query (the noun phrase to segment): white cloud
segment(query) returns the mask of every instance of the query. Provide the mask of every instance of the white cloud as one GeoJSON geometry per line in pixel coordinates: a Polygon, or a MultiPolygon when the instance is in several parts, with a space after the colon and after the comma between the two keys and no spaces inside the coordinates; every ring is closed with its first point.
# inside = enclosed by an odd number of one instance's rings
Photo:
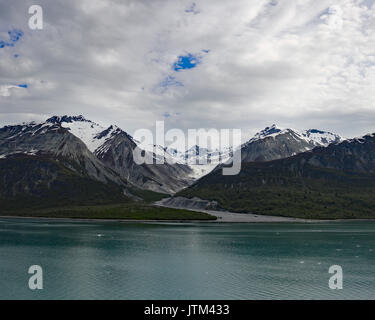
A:
{"type": "Polygon", "coordinates": [[[8,85],[3,85],[1,86],[0,87],[0,96],[7,97],[11,95],[11,93],[10,89],[14,88],[18,88],[16,86],[8,85]]]}
{"type": "Polygon", "coordinates": [[[172,115],[165,120],[169,127],[192,128],[201,127],[240,128],[253,132],[272,123],[299,128],[315,127],[335,131],[348,136],[375,131],[375,9],[372,0],[324,0],[256,1],[240,0],[231,2],[214,0],[195,1],[194,12],[187,12],[193,1],[155,0],[101,1],[97,0],[73,1],[40,1],[45,10],[44,30],[35,32],[27,29],[27,1],[11,2],[7,0],[0,3],[1,31],[16,26],[24,31],[24,35],[14,48],[0,48],[0,83],[29,83],[29,89],[22,94],[3,97],[12,89],[0,89],[0,104],[1,122],[12,121],[18,112],[20,119],[55,114],[83,114],[105,124],[115,123],[131,133],[142,127],[150,128],[167,113],[172,115]],[[179,56],[188,53],[201,54],[200,63],[193,69],[174,72],[172,66],[179,56]],[[174,78],[167,90],[158,88],[169,76],[174,78]],[[20,55],[16,60],[12,55],[16,53],[20,55]]]}
{"type": "Polygon", "coordinates": [[[0,97],[10,97],[14,91],[14,90],[18,90],[23,89],[23,88],[17,85],[0,85],[0,97]]]}

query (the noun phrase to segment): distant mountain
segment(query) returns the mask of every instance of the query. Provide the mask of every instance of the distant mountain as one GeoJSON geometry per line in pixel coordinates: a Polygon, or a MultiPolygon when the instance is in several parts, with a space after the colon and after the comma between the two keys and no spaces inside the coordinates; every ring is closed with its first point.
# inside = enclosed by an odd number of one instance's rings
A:
{"type": "Polygon", "coordinates": [[[343,141],[344,139],[340,136],[336,134],[329,132],[319,130],[315,129],[309,129],[311,130],[307,130],[300,133],[310,144],[317,146],[327,146],[333,143],[338,143],[343,141]]]}
{"type": "Polygon", "coordinates": [[[227,161],[231,157],[232,149],[231,147],[228,147],[223,150],[215,149],[205,148],[195,145],[184,152],[183,157],[189,164],[196,165],[207,162],[208,163],[212,163],[217,165],[218,163],[227,161]]]}
{"type": "Polygon", "coordinates": [[[241,147],[241,157],[243,162],[266,161],[285,158],[304,152],[311,150],[318,146],[327,146],[332,143],[337,143],[343,140],[341,137],[335,134],[314,129],[300,132],[292,129],[284,129],[278,128],[275,124],[270,127],[268,127],[258,133],[251,139],[241,147]]]}
{"type": "MultiPolygon", "coordinates": [[[[85,143],[89,150],[95,154],[99,159],[126,179],[142,188],[160,192],[174,193],[188,186],[194,181],[209,173],[219,165],[230,159],[233,154],[233,148],[222,150],[206,148],[196,145],[185,151],[154,145],[143,147],[152,159],[164,159],[165,165],[151,165],[137,166],[129,156],[136,146],[140,146],[139,142],[134,140],[130,135],[118,127],[113,125],[106,128],[81,116],[55,116],[48,119],[47,123],[61,125],[85,143]],[[110,147],[114,142],[121,147],[115,149],[110,147]],[[168,164],[167,159],[174,159],[176,164],[168,164]],[[117,153],[121,150],[122,154],[117,153]]],[[[242,161],[246,162],[259,161],[266,161],[288,157],[303,152],[310,150],[317,146],[325,146],[331,143],[341,142],[342,138],[334,134],[314,129],[300,132],[292,129],[282,129],[274,125],[264,129],[241,147],[242,161]]]]}
{"type": "MultiPolygon", "coordinates": [[[[291,216],[307,218],[375,218],[375,134],[331,144],[326,147],[318,147],[306,152],[287,158],[272,161],[260,162],[243,162],[240,174],[236,176],[223,176],[220,170],[215,170],[198,181],[192,186],[176,195],[192,198],[196,197],[218,202],[221,207],[225,209],[240,212],[251,212],[257,214],[291,216]]],[[[293,135],[289,131],[287,135],[293,135]]]]}
{"type": "Polygon", "coordinates": [[[188,165],[192,169],[192,173],[190,173],[190,177],[196,180],[204,176],[210,172],[216,167],[220,164],[225,162],[230,159],[233,154],[232,147],[228,147],[223,149],[224,150],[206,148],[196,145],[194,145],[185,151],[181,151],[176,149],[165,148],[165,151],[168,155],[168,157],[174,158],[177,163],[183,163],[188,165]]]}
{"type": "Polygon", "coordinates": [[[279,127],[275,124],[271,126],[266,128],[254,135],[250,142],[257,140],[263,139],[269,137],[273,137],[275,138],[281,135],[288,134],[288,133],[293,134],[297,137],[305,140],[308,144],[318,146],[327,146],[332,143],[337,143],[343,140],[339,135],[328,132],[315,129],[311,129],[303,131],[299,131],[294,129],[289,128],[283,129],[279,127]]]}
{"type": "Polygon", "coordinates": [[[112,125],[106,128],[90,120],[88,120],[81,115],[77,116],[66,116],[54,116],[46,120],[46,123],[58,124],[67,129],[74,135],[84,142],[88,149],[93,153],[110,138],[119,133],[123,131],[116,126],[112,125]]]}
{"type": "MultiPolygon", "coordinates": [[[[164,160],[164,164],[138,165],[133,160],[133,150],[140,144],[127,133],[115,125],[104,127],[81,116],[65,116],[52,116],[43,123],[28,123],[0,128],[0,162],[4,167],[13,164],[18,171],[13,173],[2,171],[4,182],[3,195],[12,196],[45,194],[59,190],[64,194],[69,191],[79,194],[79,185],[95,185],[98,190],[112,190],[111,194],[118,198],[126,198],[139,199],[139,189],[172,194],[189,186],[195,181],[210,172],[222,162],[228,161],[234,151],[231,147],[222,151],[205,148],[196,145],[185,151],[180,151],[166,147],[152,145],[145,148],[144,152],[153,159],[164,160]],[[22,158],[31,172],[22,172],[22,158]],[[16,177],[24,175],[26,180],[16,180],[16,177]],[[167,159],[174,159],[176,164],[169,164],[167,159]],[[64,185],[64,190],[57,187],[64,185]],[[202,164],[205,158],[208,163],[202,164]]],[[[282,129],[272,126],[262,131],[242,147],[243,161],[264,161],[287,157],[297,153],[312,149],[316,146],[336,143],[342,139],[336,135],[316,130],[300,132],[289,129],[282,129]]],[[[100,196],[97,200],[106,197],[100,196]]],[[[71,198],[75,197],[72,193],[71,198]]]]}
{"type": "Polygon", "coordinates": [[[3,208],[11,203],[25,206],[31,202],[41,206],[47,203],[64,204],[85,203],[103,203],[114,200],[121,201],[126,201],[130,199],[126,195],[131,187],[126,180],[122,179],[112,170],[103,165],[87,148],[85,144],[66,129],[57,124],[49,123],[38,124],[34,123],[20,125],[6,126],[0,129],[0,179],[2,183],[0,189],[0,202],[3,208]]]}
{"type": "Polygon", "coordinates": [[[24,154],[48,157],[63,162],[65,166],[80,174],[84,174],[96,180],[104,182],[112,181],[118,184],[124,183],[124,181],[99,161],[90,151],[83,142],[72,134],[66,129],[57,124],[47,122],[45,123],[33,123],[11,126],[6,126],[0,129],[0,158],[5,158],[10,155],[19,154],[24,154]]]}
{"type": "MultiPolygon", "coordinates": [[[[106,128],[79,115],[80,116],[54,116],[47,120],[47,123],[58,124],[67,129],[74,135],[83,141],[90,150],[105,166],[114,170],[122,178],[140,188],[163,193],[173,193],[180,190],[189,185],[194,181],[191,175],[193,171],[189,166],[180,163],[174,164],[169,164],[165,159],[163,164],[150,164],[138,165],[134,162],[133,155],[133,150],[140,144],[127,133],[118,127],[113,125],[106,128]]],[[[159,146],[145,150],[149,153],[149,158],[156,159],[162,157],[167,157],[170,155],[162,153],[163,149],[159,146]]]]}
{"type": "MultiPolygon", "coordinates": [[[[142,188],[158,192],[173,193],[190,185],[193,181],[190,175],[192,171],[190,167],[184,164],[169,164],[165,159],[164,164],[144,164],[140,165],[136,164],[133,158],[133,151],[137,146],[133,139],[125,132],[121,131],[106,140],[95,152],[98,159],[118,173],[125,179],[142,188]]],[[[152,152],[152,158],[157,159],[157,154],[152,152]]]]}

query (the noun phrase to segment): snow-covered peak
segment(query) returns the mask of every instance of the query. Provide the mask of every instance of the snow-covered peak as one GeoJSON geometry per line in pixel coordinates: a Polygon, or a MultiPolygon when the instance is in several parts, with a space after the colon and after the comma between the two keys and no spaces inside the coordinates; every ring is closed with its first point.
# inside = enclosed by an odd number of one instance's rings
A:
{"type": "Polygon", "coordinates": [[[188,165],[193,170],[190,176],[193,180],[198,179],[212,171],[218,164],[226,162],[232,155],[232,147],[225,148],[224,151],[217,150],[213,150],[195,145],[185,150],[179,150],[175,148],[164,147],[152,144],[148,145],[141,144],[140,142],[134,140],[139,147],[147,152],[152,153],[154,159],[162,160],[163,158],[170,163],[175,163],[188,165]]]}
{"type": "Polygon", "coordinates": [[[176,154],[172,154],[169,152],[171,151],[166,148],[159,145],[151,144],[143,144],[136,140],[133,140],[137,145],[140,148],[151,154],[152,154],[153,158],[154,159],[158,161],[169,161],[169,163],[182,163],[180,158],[177,156],[177,152],[176,154]]]}
{"type": "Polygon", "coordinates": [[[289,131],[295,131],[291,129],[286,129],[278,127],[276,124],[272,124],[274,125],[267,127],[254,135],[254,137],[250,140],[253,141],[263,139],[267,137],[275,137],[281,134],[285,133],[289,131]]]}
{"type": "Polygon", "coordinates": [[[267,127],[264,129],[258,132],[247,142],[244,144],[246,145],[255,141],[264,139],[270,137],[275,137],[286,132],[287,130],[291,130],[278,127],[276,124],[272,124],[274,125],[267,127]]]}
{"type": "Polygon", "coordinates": [[[58,125],[51,123],[43,122],[45,123],[38,123],[34,121],[30,122],[23,122],[22,124],[10,125],[5,126],[0,129],[5,130],[9,130],[14,134],[6,139],[8,139],[13,138],[17,136],[20,137],[25,134],[30,135],[44,134],[49,130],[56,130],[60,128],[58,125]]]}
{"type": "Polygon", "coordinates": [[[81,115],[75,116],[64,115],[62,116],[54,116],[46,120],[46,122],[51,123],[59,124],[64,123],[83,122],[88,122],[92,123],[92,121],[85,119],[85,117],[81,115]]]}
{"type": "Polygon", "coordinates": [[[213,152],[214,151],[208,148],[204,148],[197,145],[194,145],[194,146],[185,151],[185,156],[188,157],[192,157],[201,155],[205,154],[209,154],[213,152]]]}
{"type": "Polygon", "coordinates": [[[50,118],[45,122],[50,123],[58,124],[67,129],[74,135],[84,142],[90,151],[93,152],[103,145],[105,141],[117,133],[121,132],[121,129],[116,126],[112,125],[110,127],[106,128],[92,121],[85,118],[81,115],[75,116],[71,116],[66,115],[62,116],[54,116],[50,118]]]}
{"type": "Polygon", "coordinates": [[[340,142],[345,143],[361,143],[361,144],[365,142],[366,140],[371,139],[375,137],[375,133],[368,133],[368,134],[361,136],[356,137],[347,139],[344,139],[340,142]]]}
{"type": "Polygon", "coordinates": [[[344,140],[343,138],[336,134],[329,132],[313,129],[301,131],[289,128],[281,128],[275,125],[267,127],[261,131],[254,135],[255,136],[246,143],[247,144],[259,140],[261,140],[270,137],[275,137],[286,134],[291,134],[295,139],[299,140],[304,140],[313,147],[318,146],[327,146],[332,143],[338,143],[344,140]]]}
{"type": "Polygon", "coordinates": [[[344,140],[343,139],[343,138],[339,135],[328,132],[315,129],[311,129],[305,131],[301,133],[303,137],[307,138],[310,143],[312,143],[317,146],[327,146],[332,143],[338,143],[344,140]]]}
{"type": "Polygon", "coordinates": [[[282,129],[276,126],[276,124],[271,125],[273,126],[267,127],[256,134],[255,135],[254,137],[257,138],[261,138],[266,137],[272,135],[280,134],[284,129],[282,129]]]}

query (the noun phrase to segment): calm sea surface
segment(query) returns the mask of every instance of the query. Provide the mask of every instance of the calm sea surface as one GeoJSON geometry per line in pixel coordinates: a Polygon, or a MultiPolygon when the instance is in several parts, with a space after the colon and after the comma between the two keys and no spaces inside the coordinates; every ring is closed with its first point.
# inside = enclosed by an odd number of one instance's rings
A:
{"type": "Polygon", "coordinates": [[[190,224],[156,223],[152,224],[109,222],[76,222],[33,219],[6,219],[0,218],[0,299],[375,299],[375,222],[361,222],[298,224],[190,224]],[[31,291],[28,286],[28,268],[32,265],[39,265],[43,268],[44,290],[31,291]],[[341,265],[344,273],[344,289],[339,291],[328,289],[329,276],[328,270],[331,265],[341,265]]]}

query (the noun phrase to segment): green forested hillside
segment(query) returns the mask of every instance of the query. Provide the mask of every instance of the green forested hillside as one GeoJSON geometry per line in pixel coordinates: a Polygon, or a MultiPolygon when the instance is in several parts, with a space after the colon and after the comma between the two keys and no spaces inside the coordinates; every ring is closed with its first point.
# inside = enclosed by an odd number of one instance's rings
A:
{"type": "Polygon", "coordinates": [[[225,209],[238,212],[249,212],[257,214],[322,219],[351,218],[375,218],[375,175],[341,171],[334,169],[321,168],[308,165],[292,167],[295,162],[292,158],[284,160],[260,163],[243,163],[241,173],[236,176],[222,176],[220,169],[200,180],[193,186],[179,193],[179,196],[192,197],[196,196],[205,199],[218,201],[220,206],[225,209]]]}

